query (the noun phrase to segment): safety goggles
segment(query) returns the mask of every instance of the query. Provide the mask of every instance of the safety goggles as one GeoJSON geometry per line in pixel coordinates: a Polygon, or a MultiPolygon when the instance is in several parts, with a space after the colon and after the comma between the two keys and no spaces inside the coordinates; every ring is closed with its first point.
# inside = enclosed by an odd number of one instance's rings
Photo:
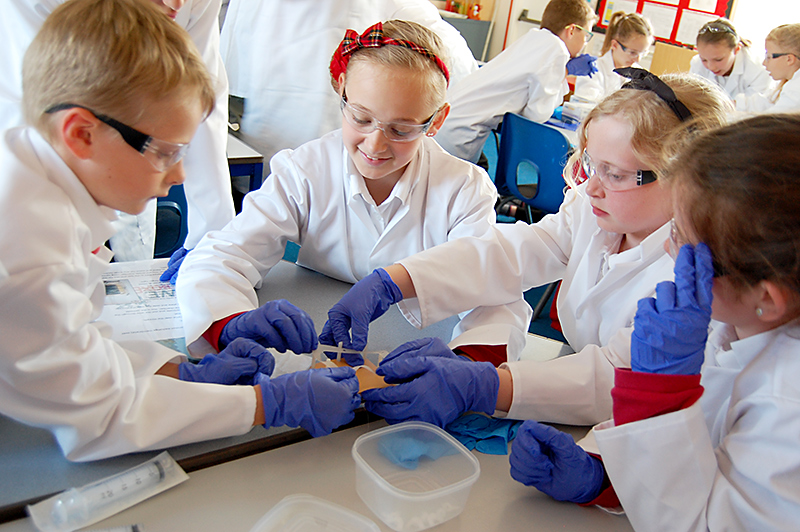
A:
{"type": "Polygon", "coordinates": [[[596,165],[588,153],[585,148],[581,155],[581,164],[584,172],[588,178],[599,178],[604,189],[614,191],[623,191],[635,189],[637,187],[655,182],[657,180],[655,173],[649,170],[621,171],[613,168],[609,165],[604,163],[596,165]]]}
{"type": "Polygon", "coordinates": [[[179,162],[185,156],[190,144],[173,143],[158,139],[137,130],[112,118],[94,111],[82,105],[65,103],[55,105],[47,109],[45,113],[53,113],[72,108],[80,108],[86,110],[101,122],[116,130],[127,144],[141,154],[156,170],[163,172],[179,162]]]}
{"type": "Polygon", "coordinates": [[[619,41],[617,41],[622,51],[632,57],[641,58],[646,57],[650,53],[649,49],[642,51],[635,50],[626,46],[619,41]]]}
{"type": "Polygon", "coordinates": [[[793,56],[798,57],[797,55],[789,52],[773,53],[771,53],[765,52],[765,58],[766,60],[770,60],[784,56],[791,55],[795,55],[793,56]]]}
{"type": "Polygon", "coordinates": [[[735,31],[731,28],[723,24],[714,23],[710,23],[703,26],[697,34],[700,35],[711,33],[712,34],[729,33],[739,38],[735,31]]]}
{"type": "Polygon", "coordinates": [[[586,29],[579,25],[575,24],[574,25],[575,27],[583,31],[584,33],[584,39],[585,43],[588,43],[593,38],[594,34],[594,33],[586,29]]]}
{"type": "Polygon", "coordinates": [[[346,121],[358,132],[364,134],[369,134],[377,129],[381,130],[386,138],[391,141],[400,142],[410,142],[425,134],[430,127],[434,118],[438,114],[438,110],[422,124],[417,124],[401,122],[391,122],[385,123],[378,120],[366,113],[356,109],[348,103],[346,94],[343,90],[343,94],[340,101],[340,109],[346,121]]]}

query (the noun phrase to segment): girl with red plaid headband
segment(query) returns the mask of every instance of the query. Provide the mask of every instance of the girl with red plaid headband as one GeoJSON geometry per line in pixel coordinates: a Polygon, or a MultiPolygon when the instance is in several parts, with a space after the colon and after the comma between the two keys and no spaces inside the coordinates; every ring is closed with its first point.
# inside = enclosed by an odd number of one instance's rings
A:
{"type": "MultiPolygon", "coordinates": [[[[494,224],[496,191],[486,172],[445,152],[433,139],[450,111],[445,99],[449,79],[448,60],[437,35],[417,23],[396,20],[374,25],[360,35],[350,29],[333,55],[330,67],[332,84],[340,98],[342,128],[292,150],[282,150],[271,161],[271,173],[260,189],[246,196],[241,214],[222,231],[210,233],[187,258],[178,279],[177,290],[188,342],[203,335],[216,346],[231,316],[257,307],[254,285],[269,281],[267,273],[282,257],[288,240],[300,245],[297,263],[332,277],[351,283],[414,253],[463,236],[484,236],[494,224]]],[[[522,350],[531,310],[521,297],[515,304],[466,313],[453,335],[465,337],[464,342],[511,346],[511,350],[522,350]]],[[[259,330],[241,332],[246,337],[259,337],[259,330]]]]}

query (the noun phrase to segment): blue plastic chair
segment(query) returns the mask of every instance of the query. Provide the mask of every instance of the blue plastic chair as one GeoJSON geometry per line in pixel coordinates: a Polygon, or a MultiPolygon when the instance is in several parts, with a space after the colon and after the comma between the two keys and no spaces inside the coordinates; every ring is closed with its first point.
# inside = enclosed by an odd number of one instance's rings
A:
{"type": "Polygon", "coordinates": [[[564,198],[565,185],[562,174],[571,149],[570,142],[564,134],[555,128],[540,124],[514,113],[505,113],[501,127],[495,183],[500,196],[513,196],[524,202],[528,209],[530,222],[530,208],[535,208],[547,214],[557,212],[564,198]]]}
{"type": "Polygon", "coordinates": [[[187,204],[184,192],[183,185],[173,185],[167,197],[158,199],[156,219],[156,230],[154,258],[169,258],[179,248],[183,245],[188,233],[187,204]]]}
{"type": "MultiPolygon", "coordinates": [[[[564,134],[557,129],[535,122],[515,113],[505,113],[501,127],[495,183],[500,196],[512,195],[522,201],[526,206],[528,223],[532,222],[531,208],[537,209],[546,214],[557,212],[564,198],[565,183],[562,174],[571,149],[570,142],[564,134]]],[[[539,317],[559,283],[550,283],[534,309],[532,321],[539,317]]]]}

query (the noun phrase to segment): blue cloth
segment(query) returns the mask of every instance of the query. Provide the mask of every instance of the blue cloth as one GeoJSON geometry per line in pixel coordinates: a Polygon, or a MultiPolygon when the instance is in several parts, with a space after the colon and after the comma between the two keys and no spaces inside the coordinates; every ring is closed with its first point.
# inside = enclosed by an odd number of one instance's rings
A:
{"type": "Polygon", "coordinates": [[[445,430],[457,439],[470,450],[476,450],[484,454],[503,455],[508,455],[508,445],[516,436],[517,431],[522,422],[518,420],[499,419],[476,413],[470,413],[460,417],[446,426],[445,430]]]}
{"type": "Polygon", "coordinates": [[[378,443],[378,449],[382,455],[396,465],[409,470],[414,470],[418,467],[420,459],[425,458],[436,460],[443,456],[452,455],[458,452],[454,446],[435,435],[429,435],[420,431],[419,435],[391,433],[381,437],[378,443]]]}

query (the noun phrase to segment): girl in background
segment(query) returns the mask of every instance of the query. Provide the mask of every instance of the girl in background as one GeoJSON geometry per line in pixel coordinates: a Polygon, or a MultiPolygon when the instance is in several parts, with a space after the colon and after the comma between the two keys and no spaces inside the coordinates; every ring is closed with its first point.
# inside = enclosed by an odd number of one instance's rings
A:
{"type": "Polygon", "coordinates": [[[765,54],[764,65],[772,77],[779,82],[778,86],[768,99],[762,98],[763,110],[774,113],[793,112],[800,110],[800,76],[795,75],[800,68],[800,23],[782,25],[772,30],[768,35],[765,41],[765,54]]]}
{"type": "Polygon", "coordinates": [[[749,41],[742,39],[728,20],[721,18],[703,25],[699,31],[696,40],[697,56],[693,57],[690,64],[690,72],[701,76],[719,85],[736,104],[737,111],[754,111],[752,100],[762,95],[770,94],[773,85],[767,72],[751,52],[749,41]]]}
{"type": "Polygon", "coordinates": [[[674,281],[659,284],[656,297],[640,301],[632,338],[632,370],[615,370],[614,420],[593,429],[603,463],[578,447],[567,434],[531,421],[524,423],[512,448],[511,465],[514,478],[565,501],[583,494],[583,503],[604,489],[603,465],[613,486],[592,502],[613,506],[615,491],[635,531],[795,530],[800,519],[800,455],[797,451],[800,422],[800,213],[796,207],[800,199],[800,118],[796,115],[757,116],[710,133],[690,145],[668,174],[676,207],[670,249],[678,250],[674,281]],[[774,156],[775,145],[783,148],[781,157],[774,156]]]}
{"type": "Polygon", "coordinates": [[[595,62],[598,70],[592,77],[580,76],[576,78],[574,96],[589,102],[598,102],[613,92],[619,89],[627,79],[613,71],[617,68],[640,67],[638,61],[647,55],[653,41],[653,32],[650,22],[642,16],[636,13],[625,13],[621,11],[613,13],[610,19],[601,51],[601,57],[595,62]]]}

